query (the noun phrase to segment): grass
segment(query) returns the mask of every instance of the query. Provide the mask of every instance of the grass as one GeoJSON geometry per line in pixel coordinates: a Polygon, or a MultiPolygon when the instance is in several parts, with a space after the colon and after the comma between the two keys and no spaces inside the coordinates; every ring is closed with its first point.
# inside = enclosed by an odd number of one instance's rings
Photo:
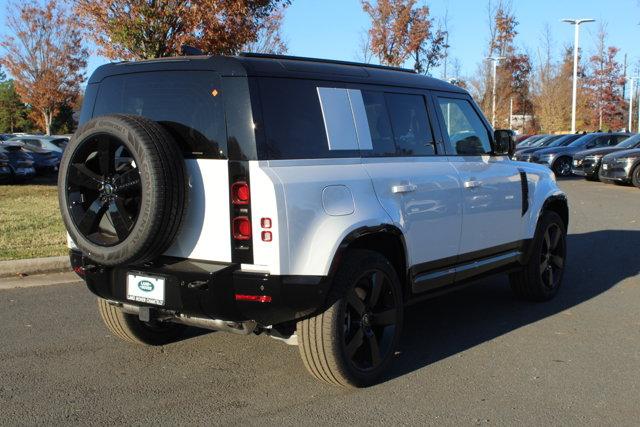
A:
{"type": "Polygon", "coordinates": [[[0,185],[0,260],[6,260],[65,255],[67,251],[66,244],[66,232],[59,212],[57,196],[57,187],[53,185],[0,185]]]}

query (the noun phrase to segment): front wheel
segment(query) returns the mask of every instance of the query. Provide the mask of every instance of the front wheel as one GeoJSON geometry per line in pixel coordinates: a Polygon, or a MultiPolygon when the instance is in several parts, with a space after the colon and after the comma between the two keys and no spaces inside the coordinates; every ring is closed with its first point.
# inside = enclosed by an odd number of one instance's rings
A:
{"type": "Polygon", "coordinates": [[[562,157],[554,162],[552,169],[557,176],[566,177],[571,175],[571,159],[567,157],[562,157]]]}
{"type": "Polygon", "coordinates": [[[311,374],[318,379],[334,385],[360,387],[372,384],[383,374],[391,362],[399,341],[403,314],[401,285],[395,270],[386,258],[376,252],[365,250],[355,250],[348,253],[335,277],[331,295],[332,305],[325,311],[313,317],[298,322],[297,331],[300,354],[306,367],[311,374]]]}
{"type": "Polygon", "coordinates": [[[532,243],[531,252],[527,264],[523,266],[521,270],[510,275],[510,283],[513,291],[519,298],[535,301],[548,301],[556,295],[561,285],[565,268],[566,250],[566,229],[564,223],[558,214],[552,211],[544,211],[539,221],[534,239],[532,243]]]}
{"type": "Polygon", "coordinates": [[[631,174],[631,181],[634,186],[638,188],[640,188],[640,164],[634,168],[634,169],[631,174]]]}

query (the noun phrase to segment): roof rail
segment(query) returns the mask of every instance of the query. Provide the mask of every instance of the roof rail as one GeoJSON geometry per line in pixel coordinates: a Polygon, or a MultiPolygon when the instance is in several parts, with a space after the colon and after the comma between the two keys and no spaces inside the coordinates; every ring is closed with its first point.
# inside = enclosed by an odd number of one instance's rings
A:
{"type": "Polygon", "coordinates": [[[277,59],[301,61],[323,63],[340,65],[357,66],[404,72],[415,74],[415,70],[400,67],[388,66],[373,64],[362,63],[347,61],[305,57],[271,54],[247,52],[240,52],[237,56],[246,57],[277,59]]]}

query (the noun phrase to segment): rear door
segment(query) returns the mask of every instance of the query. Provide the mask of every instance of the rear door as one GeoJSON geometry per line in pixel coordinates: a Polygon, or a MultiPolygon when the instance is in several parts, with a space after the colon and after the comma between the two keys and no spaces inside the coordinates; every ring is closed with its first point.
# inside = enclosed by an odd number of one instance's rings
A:
{"type": "MultiPolygon", "coordinates": [[[[162,124],[180,145],[184,156],[188,175],[189,203],[181,231],[173,245],[166,254],[172,256],[214,261],[232,262],[232,242],[230,229],[229,188],[229,174],[224,100],[220,77],[212,71],[181,71],[140,72],[108,76],[100,82],[92,117],[117,113],[143,116],[162,124]]],[[[126,162],[133,159],[121,157],[119,161],[126,162]]]]}
{"type": "Polygon", "coordinates": [[[463,215],[459,263],[492,255],[509,249],[518,244],[521,238],[523,208],[521,175],[515,163],[506,156],[492,156],[491,142],[492,138],[490,128],[468,96],[448,93],[436,93],[434,98],[441,129],[446,145],[449,160],[456,170],[462,182],[462,195],[463,215]]]}
{"type": "MultiPolygon", "coordinates": [[[[426,271],[437,269],[454,263],[458,252],[461,228],[461,192],[456,171],[443,154],[443,146],[437,144],[439,130],[432,126],[433,109],[424,94],[385,89],[363,89],[362,94],[371,141],[371,150],[362,149],[363,165],[371,177],[377,197],[385,210],[404,234],[411,273],[415,276],[426,271]]],[[[450,283],[454,277],[448,276],[441,279],[413,283],[413,291],[419,292],[450,283]]]]}

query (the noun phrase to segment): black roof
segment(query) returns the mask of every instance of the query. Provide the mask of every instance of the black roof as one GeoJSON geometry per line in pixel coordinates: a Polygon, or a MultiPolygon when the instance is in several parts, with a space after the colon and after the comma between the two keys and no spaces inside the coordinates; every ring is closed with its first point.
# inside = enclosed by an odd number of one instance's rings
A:
{"type": "Polygon", "coordinates": [[[238,56],[182,56],[132,62],[120,62],[107,64],[97,68],[90,78],[89,83],[98,83],[107,76],[137,72],[179,70],[213,70],[224,76],[252,76],[298,78],[372,84],[437,90],[461,93],[467,93],[464,89],[440,80],[415,73],[410,70],[393,67],[330,60],[276,55],[242,54],[238,56]]]}

